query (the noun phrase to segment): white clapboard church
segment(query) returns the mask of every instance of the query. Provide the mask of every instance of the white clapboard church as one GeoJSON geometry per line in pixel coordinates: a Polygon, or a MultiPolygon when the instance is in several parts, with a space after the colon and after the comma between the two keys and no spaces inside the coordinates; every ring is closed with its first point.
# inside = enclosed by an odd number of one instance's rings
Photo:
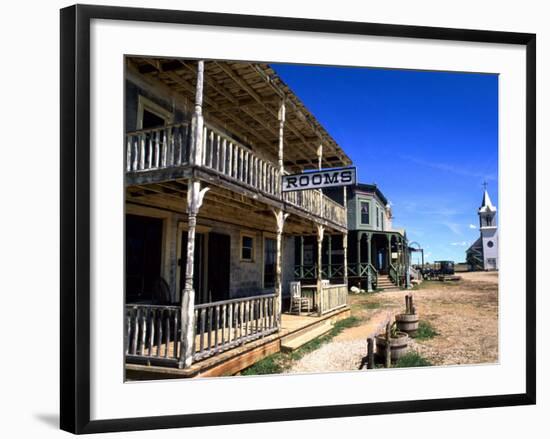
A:
{"type": "Polygon", "coordinates": [[[498,231],[496,219],[497,208],[492,203],[490,197],[486,188],[485,188],[483,196],[482,204],[478,211],[480,226],[480,236],[470,247],[466,252],[466,260],[472,270],[498,270],[499,266],[498,253],[498,231]]]}

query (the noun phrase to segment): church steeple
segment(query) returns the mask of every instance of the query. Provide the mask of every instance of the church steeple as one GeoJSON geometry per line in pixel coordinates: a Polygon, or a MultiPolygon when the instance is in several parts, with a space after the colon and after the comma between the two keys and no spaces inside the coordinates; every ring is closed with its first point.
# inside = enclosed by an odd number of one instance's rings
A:
{"type": "Polygon", "coordinates": [[[480,237],[470,248],[467,252],[468,257],[474,269],[494,270],[498,270],[499,266],[498,253],[498,232],[496,220],[496,215],[497,209],[492,203],[487,188],[487,183],[484,183],[484,191],[481,205],[478,210],[480,225],[480,237]]]}
{"type": "Polygon", "coordinates": [[[481,207],[479,208],[479,212],[488,212],[486,211],[496,212],[496,208],[492,203],[489,195],[487,190],[485,188],[484,192],[481,207]]]}
{"type": "Polygon", "coordinates": [[[488,183],[484,182],[484,191],[481,205],[478,211],[478,213],[480,220],[480,228],[495,227],[496,229],[496,213],[497,209],[492,203],[489,194],[487,190],[487,184],[488,183]]]}

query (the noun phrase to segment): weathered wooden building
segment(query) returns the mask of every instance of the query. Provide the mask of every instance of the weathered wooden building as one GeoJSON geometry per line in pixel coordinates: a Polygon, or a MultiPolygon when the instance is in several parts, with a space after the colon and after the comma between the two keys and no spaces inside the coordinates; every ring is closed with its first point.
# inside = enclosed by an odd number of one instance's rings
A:
{"type": "MultiPolygon", "coordinates": [[[[281,193],[281,175],[305,170],[350,165],[350,159],[302,103],[267,64],[136,57],[126,57],[125,136],[126,163],[126,363],[159,364],[187,368],[196,362],[281,330],[283,303],[289,292],[289,283],[295,280],[295,236],[315,235],[319,259],[322,240],[330,235],[346,246],[348,218],[344,201],[339,203],[315,190],[281,193]]],[[[325,315],[346,306],[347,290],[345,275],[338,283],[323,282],[320,270],[310,283],[315,315],[325,315]]]]}
{"type": "MultiPolygon", "coordinates": [[[[405,229],[393,229],[392,220],[392,211],[387,199],[376,185],[366,184],[357,184],[348,188],[345,202],[342,188],[325,188],[325,194],[340,203],[347,203],[347,220],[348,226],[347,259],[344,255],[344,247],[342,237],[335,235],[324,237],[322,252],[322,276],[340,283],[344,280],[344,264],[347,264],[347,275],[350,286],[356,286],[371,292],[376,288],[381,289],[410,286],[410,251],[405,229]]],[[[301,236],[295,239],[295,256],[297,263],[295,267],[295,276],[303,281],[316,278],[317,269],[317,260],[315,256],[316,244],[314,237],[301,236]]]]}

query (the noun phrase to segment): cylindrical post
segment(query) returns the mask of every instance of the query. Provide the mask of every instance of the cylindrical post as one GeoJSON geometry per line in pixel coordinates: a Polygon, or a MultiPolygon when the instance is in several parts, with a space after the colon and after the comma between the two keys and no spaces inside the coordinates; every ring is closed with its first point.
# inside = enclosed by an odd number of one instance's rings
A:
{"type": "Polygon", "coordinates": [[[368,338],[367,341],[367,369],[374,369],[374,339],[372,338],[368,338]]]}
{"type": "Polygon", "coordinates": [[[348,257],[347,253],[348,243],[347,220],[347,188],[348,187],[344,186],[343,191],[343,199],[345,216],[346,224],[346,230],[344,233],[342,238],[343,242],[342,246],[343,248],[344,266],[343,271],[344,269],[343,277],[344,275],[344,284],[348,287],[348,257]]]}
{"type": "Polygon", "coordinates": [[[385,343],[385,367],[390,369],[391,365],[391,347],[390,342],[391,324],[389,321],[386,326],[385,343]]]}
{"type": "Polygon", "coordinates": [[[193,354],[193,343],[195,335],[194,326],[194,304],[195,292],[193,287],[194,265],[195,236],[196,224],[198,209],[196,201],[198,199],[200,191],[200,182],[196,181],[189,181],[188,186],[188,220],[187,243],[186,256],[185,281],[181,299],[181,318],[182,330],[181,339],[182,347],[180,351],[179,367],[191,367],[193,354]]]}
{"type": "Polygon", "coordinates": [[[304,277],[304,235],[300,236],[300,279],[303,279],[304,277]]]}
{"type": "Polygon", "coordinates": [[[199,60],[197,64],[197,81],[196,88],[195,105],[191,123],[191,138],[190,147],[191,151],[190,158],[190,163],[196,165],[202,164],[203,154],[202,148],[203,138],[203,131],[204,123],[202,111],[203,99],[204,75],[204,60],[199,60]]]}
{"type": "MultiPolygon", "coordinates": [[[[187,253],[184,288],[181,297],[181,345],[179,362],[178,367],[188,367],[192,364],[195,334],[194,321],[194,300],[195,292],[193,287],[195,238],[197,215],[207,188],[201,190],[200,182],[196,180],[189,180],[187,202],[188,225],[187,253]]],[[[204,123],[202,113],[204,77],[204,61],[199,60],[197,64],[197,79],[194,111],[192,121],[190,163],[197,165],[202,164],[202,139],[204,123]]]]}
{"type": "Polygon", "coordinates": [[[317,287],[317,299],[316,301],[318,309],[318,314],[321,315],[323,311],[323,307],[322,282],[322,245],[324,234],[324,225],[317,225],[317,287]]]}
{"type": "Polygon", "coordinates": [[[327,237],[328,257],[328,271],[327,276],[330,280],[332,277],[332,235],[329,234],[327,237]]]}
{"type": "Polygon", "coordinates": [[[371,233],[367,234],[367,292],[370,292],[369,293],[373,291],[372,287],[371,266],[371,235],[372,237],[371,233]]]}
{"type": "Polygon", "coordinates": [[[276,275],[275,284],[275,312],[276,326],[280,328],[282,308],[282,239],[284,223],[288,215],[279,209],[277,210],[273,210],[276,221],[276,267],[275,271],[276,275]]]}
{"type": "Polygon", "coordinates": [[[281,176],[283,175],[284,169],[284,129],[285,117],[286,111],[284,98],[281,102],[278,114],[279,128],[278,151],[278,168],[281,176]]]}
{"type": "Polygon", "coordinates": [[[357,248],[357,258],[356,262],[357,268],[357,275],[359,278],[359,283],[361,280],[361,242],[362,232],[357,231],[357,236],[356,244],[357,248]]]}

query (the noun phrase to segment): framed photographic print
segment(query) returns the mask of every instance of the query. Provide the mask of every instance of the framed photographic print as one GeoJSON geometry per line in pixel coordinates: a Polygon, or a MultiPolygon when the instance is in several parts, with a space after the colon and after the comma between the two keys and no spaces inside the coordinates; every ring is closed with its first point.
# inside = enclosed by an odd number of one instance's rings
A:
{"type": "Polygon", "coordinates": [[[196,12],[77,5],[61,10],[61,429],[84,433],[535,404],[535,40],[534,34],[196,12]]]}

